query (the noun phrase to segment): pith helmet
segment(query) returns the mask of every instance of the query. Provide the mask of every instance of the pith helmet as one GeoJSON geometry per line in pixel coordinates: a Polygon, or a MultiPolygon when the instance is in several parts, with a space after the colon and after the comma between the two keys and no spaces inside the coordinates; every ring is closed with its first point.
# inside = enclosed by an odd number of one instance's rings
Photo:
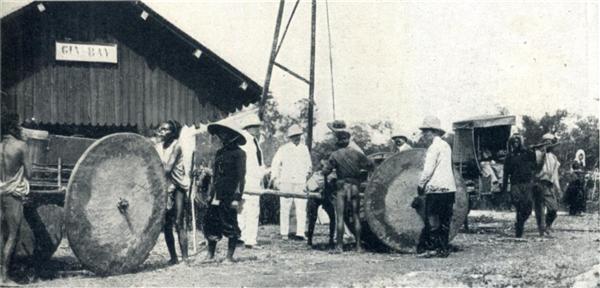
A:
{"type": "Polygon", "coordinates": [[[250,114],[241,121],[240,127],[243,129],[245,129],[249,127],[261,126],[263,124],[262,123],[259,118],[258,115],[254,114],[250,114]]]}
{"type": "Polygon", "coordinates": [[[440,131],[441,133],[445,133],[445,130],[442,129],[440,119],[434,116],[426,116],[423,121],[422,125],[418,129],[424,130],[428,129],[440,131]]]}
{"type": "Polygon", "coordinates": [[[302,129],[299,125],[295,124],[288,129],[287,136],[290,137],[297,135],[301,135],[303,134],[303,130],[302,129]]]}

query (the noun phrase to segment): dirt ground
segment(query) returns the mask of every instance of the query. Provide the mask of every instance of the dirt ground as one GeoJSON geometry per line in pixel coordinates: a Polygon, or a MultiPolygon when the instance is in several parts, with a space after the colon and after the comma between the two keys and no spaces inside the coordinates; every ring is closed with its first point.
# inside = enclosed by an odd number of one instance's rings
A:
{"type": "MultiPolygon", "coordinates": [[[[469,217],[471,228],[470,233],[459,233],[452,242],[460,250],[445,259],[419,259],[411,254],[365,253],[361,254],[351,251],[340,254],[330,254],[325,247],[327,225],[318,225],[316,237],[317,249],[311,249],[302,241],[282,241],[278,235],[278,226],[270,225],[260,227],[259,240],[262,249],[250,249],[240,248],[235,252],[240,261],[234,264],[217,263],[207,264],[200,261],[204,254],[203,248],[195,258],[199,261],[167,267],[168,254],[161,236],[150,256],[137,273],[107,277],[97,277],[82,268],[70,250],[65,240],[47,267],[46,279],[30,280],[32,286],[56,287],[195,286],[239,286],[274,287],[291,286],[382,287],[386,286],[407,287],[599,287],[600,239],[600,220],[597,214],[587,214],[581,217],[559,214],[552,238],[540,238],[537,234],[533,215],[527,223],[525,237],[521,239],[513,238],[513,212],[472,211],[469,217]]],[[[220,241],[218,248],[218,257],[222,260],[227,241],[220,241]]]]}

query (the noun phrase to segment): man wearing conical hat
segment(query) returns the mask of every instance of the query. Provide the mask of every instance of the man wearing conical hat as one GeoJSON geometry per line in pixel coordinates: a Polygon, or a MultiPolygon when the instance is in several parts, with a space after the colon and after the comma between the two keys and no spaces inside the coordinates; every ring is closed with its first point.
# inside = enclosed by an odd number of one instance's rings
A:
{"type": "Polygon", "coordinates": [[[235,262],[233,257],[237,242],[241,233],[237,220],[237,215],[241,209],[240,204],[244,190],[246,169],[246,154],[239,146],[246,144],[246,140],[241,133],[232,123],[223,120],[219,122],[208,125],[208,133],[218,136],[223,146],[216,152],[213,169],[213,181],[209,193],[209,206],[203,220],[204,233],[208,243],[207,260],[212,260],[215,256],[217,242],[224,236],[228,238],[228,248],[226,261],[235,262]]]}
{"type": "MultiPolygon", "coordinates": [[[[266,172],[262,150],[260,146],[261,134],[260,130],[262,123],[256,114],[252,114],[242,121],[240,126],[243,130],[243,135],[247,141],[246,145],[241,146],[242,150],[246,153],[246,165],[245,190],[252,190],[256,191],[264,189],[263,184],[263,179],[266,172]]],[[[260,195],[243,194],[244,208],[238,216],[238,221],[241,231],[241,236],[240,240],[244,242],[246,248],[258,248],[257,241],[260,211],[260,195]]]]}
{"type": "Polygon", "coordinates": [[[424,117],[423,123],[420,128],[425,142],[429,144],[426,154],[424,166],[418,184],[418,193],[420,196],[425,195],[425,215],[424,220],[425,224],[420,236],[417,251],[420,257],[446,257],[450,254],[449,240],[450,226],[453,213],[453,206],[455,199],[456,186],[453,171],[451,159],[451,147],[441,138],[445,133],[438,118],[433,116],[424,117]]]}
{"type": "MultiPolygon", "coordinates": [[[[306,186],[306,182],[312,171],[312,164],[310,154],[308,148],[301,140],[303,132],[302,128],[298,125],[292,125],[288,130],[287,135],[290,141],[279,148],[273,159],[271,169],[273,181],[278,189],[282,191],[296,193],[302,193],[306,186]]],[[[306,210],[307,200],[280,197],[280,234],[284,240],[288,239],[289,231],[289,220],[291,207],[294,203],[296,215],[296,239],[300,240],[304,239],[306,223],[306,210]]]]}

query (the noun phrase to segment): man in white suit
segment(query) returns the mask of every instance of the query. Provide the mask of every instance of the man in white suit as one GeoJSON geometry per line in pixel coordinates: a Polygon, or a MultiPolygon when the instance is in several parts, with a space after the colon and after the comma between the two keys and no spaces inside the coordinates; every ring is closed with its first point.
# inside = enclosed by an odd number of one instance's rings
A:
{"type": "MultiPolygon", "coordinates": [[[[260,147],[260,129],[262,124],[257,115],[252,114],[244,119],[240,125],[243,130],[243,134],[247,141],[246,145],[240,146],[246,154],[246,165],[245,190],[250,191],[263,190],[262,182],[266,172],[262,151],[260,147]]],[[[260,210],[260,196],[256,195],[251,195],[244,193],[242,198],[244,202],[242,211],[238,216],[238,221],[241,231],[241,241],[243,241],[246,248],[257,248],[257,243],[258,229],[260,210]]]]}
{"type": "MultiPolygon", "coordinates": [[[[303,131],[299,125],[292,125],[289,129],[287,135],[290,141],[279,148],[273,159],[271,168],[272,178],[279,190],[287,192],[298,193],[302,193],[305,189],[307,179],[312,170],[312,164],[310,154],[306,145],[300,142],[303,131]]],[[[294,202],[296,210],[296,236],[299,240],[303,240],[306,226],[306,210],[307,200],[280,197],[280,232],[283,239],[288,239],[289,227],[289,219],[291,206],[294,202]]]]}

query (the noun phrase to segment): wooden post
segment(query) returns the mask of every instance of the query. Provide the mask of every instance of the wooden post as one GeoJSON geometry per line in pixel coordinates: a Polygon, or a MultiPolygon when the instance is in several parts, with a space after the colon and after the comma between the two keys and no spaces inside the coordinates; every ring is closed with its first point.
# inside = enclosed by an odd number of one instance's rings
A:
{"type": "Polygon", "coordinates": [[[283,13],[285,2],[284,0],[280,0],[279,8],[277,16],[276,22],[273,39],[271,53],[264,84],[263,89],[262,97],[260,102],[259,113],[259,117],[262,121],[265,110],[265,106],[268,95],[271,79],[273,68],[277,54],[277,46],[279,38],[280,27],[281,27],[283,13]]]}
{"type": "Polygon", "coordinates": [[[190,194],[189,199],[191,208],[192,220],[192,229],[193,235],[192,239],[193,245],[193,253],[197,255],[197,247],[196,226],[195,203],[196,185],[197,184],[195,180],[196,177],[194,176],[195,164],[196,152],[193,152],[192,157],[190,173],[191,180],[190,187],[190,194]]]}
{"type": "Polygon", "coordinates": [[[62,187],[62,162],[60,156],[58,159],[58,170],[57,168],[58,172],[57,179],[58,185],[57,189],[60,190],[62,187]]]}
{"type": "Polygon", "coordinates": [[[0,141],[2,141],[4,135],[3,135],[1,131],[2,131],[1,129],[2,125],[2,121],[1,117],[3,112],[2,109],[2,99],[4,95],[4,91],[0,92],[0,141]]]}
{"type": "Polygon", "coordinates": [[[316,41],[316,12],[317,6],[316,0],[312,0],[311,26],[311,44],[310,71],[309,98],[308,115],[307,140],[306,140],[309,151],[311,151],[312,147],[313,137],[313,127],[314,99],[315,77],[315,63],[316,41]]]}

